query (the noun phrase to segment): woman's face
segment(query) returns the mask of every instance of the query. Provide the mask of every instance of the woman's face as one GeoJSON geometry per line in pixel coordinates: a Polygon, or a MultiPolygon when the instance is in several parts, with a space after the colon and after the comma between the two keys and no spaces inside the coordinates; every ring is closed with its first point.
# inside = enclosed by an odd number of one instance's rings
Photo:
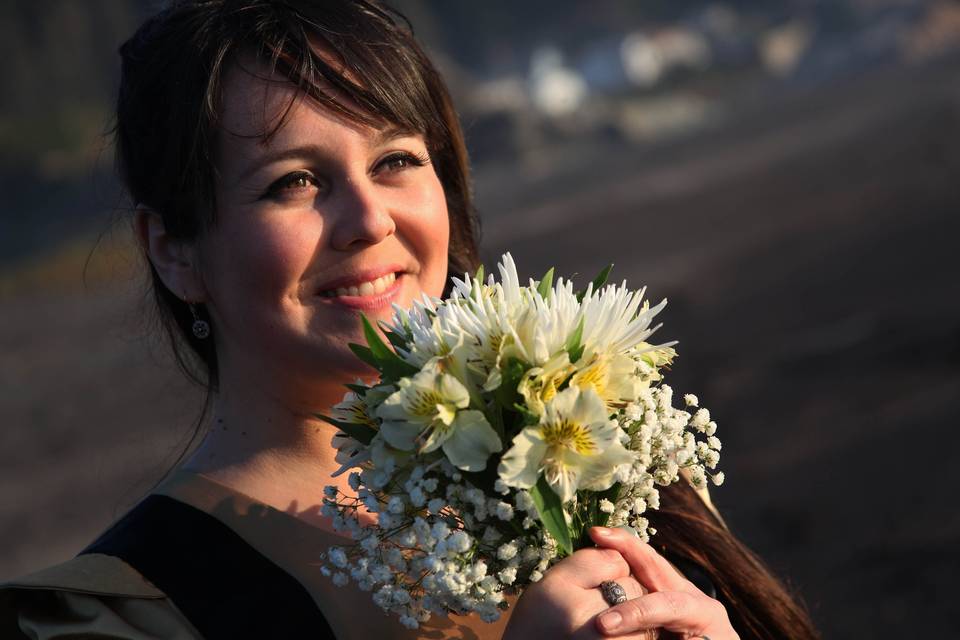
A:
{"type": "Polygon", "coordinates": [[[228,73],[224,89],[223,118],[217,153],[216,222],[200,241],[200,266],[225,381],[236,375],[258,384],[281,385],[287,391],[306,390],[320,382],[370,373],[348,349],[348,342],[364,343],[359,316],[361,310],[373,321],[392,317],[391,303],[407,307],[424,293],[439,297],[446,279],[449,223],[443,188],[429,160],[424,140],[418,133],[369,128],[347,121],[305,99],[296,100],[283,126],[265,142],[262,133],[271,129],[291,102],[293,84],[262,79],[268,75],[255,67],[255,75],[236,67],[228,73]]]}

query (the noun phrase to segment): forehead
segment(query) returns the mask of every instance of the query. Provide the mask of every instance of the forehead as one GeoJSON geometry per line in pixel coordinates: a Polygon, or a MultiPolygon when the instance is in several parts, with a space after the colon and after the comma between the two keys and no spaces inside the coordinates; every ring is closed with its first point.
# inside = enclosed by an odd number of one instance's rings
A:
{"type": "MultiPolygon", "coordinates": [[[[342,127],[357,135],[369,135],[376,129],[355,121],[324,107],[301,91],[289,78],[273,71],[261,61],[246,61],[230,64],[225,76],[220,108],[219,128],[224,135],[220,136],[223,143],[233,139],[268,145],[274,137],[298,137],[307,133],[304,129],[342,127]]],[[[319,89],[332,97],[349,110],[360,112],[360,107],[348,97],[341,94],[333,86],[320,84],[319,89]]]]}

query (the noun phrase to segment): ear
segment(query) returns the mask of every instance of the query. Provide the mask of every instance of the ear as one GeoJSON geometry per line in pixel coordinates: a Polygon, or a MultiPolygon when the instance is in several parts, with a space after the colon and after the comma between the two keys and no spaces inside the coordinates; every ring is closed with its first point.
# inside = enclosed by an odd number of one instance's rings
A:
{"type": "Polygon", "coordinates": [[[164,284],[170,291],[187,302],[196,303],[206,301],[207,292],[199,272],[199,258],[195,242],[171,237],[167,232],[161,214],[143,205],[137,205],[134,217],[134,228],[136,237],[164,284]]]}

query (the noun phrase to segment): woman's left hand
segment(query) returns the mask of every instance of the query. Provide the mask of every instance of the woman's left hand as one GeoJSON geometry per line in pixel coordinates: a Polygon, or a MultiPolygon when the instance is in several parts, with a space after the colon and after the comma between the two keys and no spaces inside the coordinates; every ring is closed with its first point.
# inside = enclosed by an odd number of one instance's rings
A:
{"type": "Polygon", "coordinates": [[[704,638],[711,640],[739,640],[739,636],[733,628],[725,608],[720,602],[706,595],[682,575],[664,558],[651,547],[629,532],[621,529],[595,527],[590,530],[591,537],[598,546],[618,551],[629,565],[632,574],[650,593],[615,606],[599,615],[596,620],[597,629],[607,636],[622,636],[643,630],[660,628],[679,634],[685,639],[704,638]]]}
{"type": "MultiPolygon", "coordinates": [[[[529,640],[533,638],[565,638],[571,640],[598,640],[602,638],[595,625],[596,616],[609,608],[598,586],[606,580],[615,581],[623,587],[628,597],[639,598],[645,591],[631,573],[630,566],[616,549],[584,548],[562,560],[548,570],[540,581],[528,585],[515,606],[503,636],[503,640],[529,640]]],[[[651,640],[660,636],[656,630],[628,634],[631,640],[651,640]]]]}

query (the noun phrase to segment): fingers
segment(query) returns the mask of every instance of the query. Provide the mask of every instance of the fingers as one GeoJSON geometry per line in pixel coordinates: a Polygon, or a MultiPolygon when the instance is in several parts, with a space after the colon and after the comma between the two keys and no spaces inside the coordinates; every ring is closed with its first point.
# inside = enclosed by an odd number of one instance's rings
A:
{"type": "Polygon", "coordinates": [[[665,559],[650,546],[625,530],[601,527],[592,527],[589,532],[593,540],[602,547],[618,551],[626,561],[634,575],[647,587],[653,591],[690,591],[693,586],[665,559]]]}
{"type": "Polygon", "coordinates": [[[662,628],[678,633],[702,635],[708,632],[711,625],[722,613],[725,619],[725,611],[720,603],[705,596],[675,591],[660,591],[623,603],[601,614],[597,619],[597,628],[606,635],[622,635],[646,629],[662,628]]]}
{"type": "MultiPolygon", "coordinates": [[[[649,590],[644,588],[634,577],[628,575],[615,580],[624,590],[628,599],[633,599],[638,598],[647,594],[649,590]]],[[[594,590],[600,597],[603,602],[603,608],[608,608],[612,606],[603,599],[602,592],[598,585],[594,590]]]]}
{"type": "Polygon", "coordinates": [[[583,589],[592,589],[596,587],[602,582],[608,580],[618,581],[629,576],[631,572],[630,567],[621,553],[614,549],[587,548],[579,550],[556,565],[548,574],[553,579],[563,579],[583,589]]]}

